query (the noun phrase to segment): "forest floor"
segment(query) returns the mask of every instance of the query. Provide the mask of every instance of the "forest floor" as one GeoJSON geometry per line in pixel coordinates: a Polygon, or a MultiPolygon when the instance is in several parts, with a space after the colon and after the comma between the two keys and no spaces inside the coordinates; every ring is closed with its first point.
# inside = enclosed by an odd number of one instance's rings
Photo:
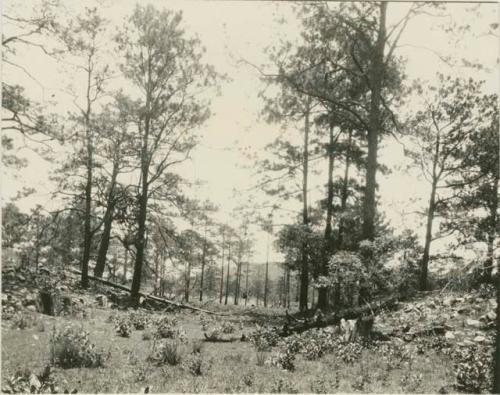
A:
{"type": "MultiPolygon", "coordinates": [[[[432,294],[401,304],[399,310],[381,313],[376,320],[376,326],[385,331],[403,327],[404,336],[392,336],[391,340],[365,346],[344,348],[322,353],[307,346],[291,358],[293,366],[285,370],[281,364],[271,362],[288,355],[280,342],[267,350],[259,350],[248,339],[249,335],[267,321],[265,311],[263,315],[249,314],[252,310],[241,307],[227,307],[224,316],[212,316],[202,313],[183,310],[168,313],[141,309],[140,315],[145,321],[145,329],[137,330],[130,326],[125,332],[130,331],[129,337],[122,337],[117,331],[118,323],[129,321],[134,314],[131,310],[97,306],[95,295],[90,292],[74,294],[84,307],[75,314],[53,317],[37,313],[26,300],[32,300],[32,288],[27,286],[28,282],[11,275],[18,283],[2,281],[2,392],[13,392],[22,388],[23,379],[36,391],[41,384],[36,378],[51,362],[50,342],[57,330],[71,324],[88,333],[88,339],[104,356],[103,366],[95,368],[76,367],[70,368],[53,367],[51,377],[59,391],[75,390],[80,393],[197,392],[236,393],[322,393],[345,392],[406,393],[434,393],[446,390],[456,392],[457,361],[453,356],[456,351],[470,346],[490,349],[493,341],[493,331],[488,323],[495,303],[491,298],[478,295],[432,294]],[[155,322],[166,317],[179,336],[177,340],[154,340],[155,322]],[[419,328],[437,323],[446,325],[446,334],[421,338],[406,338],[419,328]],[[158,352],[165,341],[178,346],[172,353],[179,358],[175,363],[158,363],[158,352]],[[227,342],[205,342],[207,327],[227,327],[230,334],[221,335],[218,339],[231,339],[227,342]],[[16,298],[23,294],[22,302],[16,298]]],[[[315,336],[333,333],[330,329],[307,331],[295,339],[305,342],[315,336]]],[[[276,316],[276,312],[271,310],[268,317],[276,316]]]]}

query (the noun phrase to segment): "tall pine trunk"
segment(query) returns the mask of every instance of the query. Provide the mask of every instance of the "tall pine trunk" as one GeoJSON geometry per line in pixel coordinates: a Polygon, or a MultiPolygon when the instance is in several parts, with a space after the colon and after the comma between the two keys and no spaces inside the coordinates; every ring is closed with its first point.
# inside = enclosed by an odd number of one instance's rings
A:
{"type": "MultiPolygon", "coordinates": [[[[326,205],[327,209],[325,230],[324,237],[324,253],[322,259],[320,271],[320,275],[324,276],[328,276],[328,260],[332,251],[332,227],[333,205],[333,179],[334,157],[334,136],[333,131],[334,127],[332,122],[329,131],[328,160],[328,167],[327,198],[326,205]]],[[[324,309],[328,307],[328,292],[327,288],[323,287],[318,289],[318,303],[317,307],[320,309],[324,309]]]]}
{"type": "MultiPolygon", "coordinates": [[[[302,187],[303,207],[303,224],[305,229],[308,230],[308,201],[307,196],[308,182],[309,140],[310,124],[309,120],[310,112],[310,99],[306,105],[306,110],[304,120],[304,140],[303,163],[303,183],[302,187]]],[[[309,267],[307,249],[307,240],[304,240],[302,244],[301,280],[300,283],[299,310],[304,312],[308,307],[308,296],[309,274],[309,267]]]]}
{"type": "Polygon", "coordinates": [[[93,173],[92,169],[93,163],[93,145],[90,128],[90,115],[91,111],[90,96],[90,81],[91,75],[90,71],[88,75],[87,104],[87,110],[85,116],[86,142],[87,157],[86,168],[87,176],[85,190],[85,201],[84,224],[84,238],[83,253],[81,265],[81,284],[83,288],[87,288],[89,284],[88,273],[88,269],[90,257],[90,252],[92,240],[91,225],[91,208],[93,173]]]}
{"type": "Polygon", "coordinates": [[[231,250],[231,246],[229,242],[228,251],[227,267],[226,280],[225,296],[225,300],[224,304],[227,305],[228,301],[229,290],[229,286],[230,268],[231,250]]]}
{"type": "Polygon", "coordinates": [[[222,304],[223,293],[224,277],[224,256],[225,248],[224,250],[225,244],[225,239],[224,237],[225,235],[223,230],[222,239],[222,251],[221,270],[220,290],[219,297],[219,303],[222,304]]]}
{"type": "Polygon", "coordinates": [[[368,141],[368,146],[366,170],[366,174],[365,195],[363,207],[362,239],[373,240],[375,235],[376,195],[376,182],[378,143],[381,124],[381,117],[380,112],[382,85],[384,66],[384,50],[386,39],[386,20],[387,2],[380,2],[380,15],[377,39],[375,46],[369,81],[370,82],[371,98],[369,114],[368,141]]]}
{"type": "Polygon", "coordinates": [[[118,163],[117,161],[113,164],[113,168],[111,180],[110,187],[107,198],[106,209],[104,217],[104,225],[103,232],[100,243],[98,251],[98,255],[95,268],[94,269],[94,276],[101,278],[103,274],[106,262],[106,256],[108,251],[109,245],[112,226],[115,202],[115,190],[116,180],[118,173],[118,163]]]}
{"type": "Polygon", "coordinates": [[[269,264],[269,235],[268,233],[267,240],[267,254],[265,270],[265,274],[264,293],[264,307],[267,307],[268,295],[268,284],[269,264]]]}
{"type": "Polygon", "coordinates": [[[203,297],[204,277],[205,268],[206,252],[206,247],[207,249],[206,240],[206,221],[205,223],[205,230],[202,255],[201,262],[201,274],[200,285],[199,302],[203,301],[203,297]]]}
{"type": "MultiPolygon", "coordinates": [[[[487,238],[487,258],[484,264],[485,265],[484,270],[487,282],[492,282],[492,272],[495,260],[494,257],[494,246],[495,240],[497,236],[498,216],[498,208],[499,198],[498,194],[499,182],[499,177],[497,173],[492,186],[492,199],[490,203],[489,210],[490,210],[489,217],[489,224],[487,238]]],[[[498,272],[498,266],[497,269],[498,272]]]]}
{"type": "Polygon", "coordinates": [[[345,166],[344,175],[342,183],[341,198],[341,204],[340,211],[341,213],[339,221],[339,225],[337,243],[337,249],[341,251],[344,247],[344,242],[345,222],[344,215],[346,211],[347,207],[348,189],[349,176],[350,160],[350,153],[352,141],[352,129],[349,128],[347,149],[345,159],[345,166]]]}

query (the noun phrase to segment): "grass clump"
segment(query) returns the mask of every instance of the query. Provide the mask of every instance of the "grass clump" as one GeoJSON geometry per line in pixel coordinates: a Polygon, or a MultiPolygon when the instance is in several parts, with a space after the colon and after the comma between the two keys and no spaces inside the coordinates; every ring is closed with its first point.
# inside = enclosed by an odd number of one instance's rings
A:
{"type": "Polygon", "coordinates": [[[52,365],[60,367],[64,369],[79,367],[83,367],[94,368],[103,366],[105,359],[104,353],[100,350],[96,349],[95,345],[90,342],[88,332],[82,329],[84,328],[67,325],[61,329],[56,329],[54,326],[50,341],[50,360],[52,365]]]}
{"type": "Polygon", "coordinates": [[[169,340],[161,342],[158,346],[155,342],[151,354],[148,359],[158,365],[162,365],[167,364],[174,366],[180,364],[182,360],[182,349],[180,343],[176,340],[169,340]]]}

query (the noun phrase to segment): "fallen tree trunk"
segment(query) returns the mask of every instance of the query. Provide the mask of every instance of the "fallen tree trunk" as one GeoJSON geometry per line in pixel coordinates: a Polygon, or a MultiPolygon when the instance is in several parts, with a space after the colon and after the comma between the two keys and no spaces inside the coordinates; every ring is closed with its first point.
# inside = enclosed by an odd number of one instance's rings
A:
{"type": "MultiPolygon", "coordinates": [[[[170,300],[147,294],[140,292],[139,295],[147,300],[150,300],[164,304],[184,309],[188,309],[193,311],[197,311],[213,315],[227,315],[225,314],[211,311],[180,303],[176,302],[170,300]]],[[[92,280],[113,288],[122,290],[126,292],[131,293],[131,289],[119,284],[114,283],[110,281],[97,277],[90,275],[88,275],[89,280],[92,280]]],[[[81,275],[81,272],[75,269],[70,269],[71,272],[81,275]]]]}
{"type": "Polygon", "coordinates": [[[279,334],[284,337],[288,336],[294,333],[300,333],[313,328],[321,328],[333,325],[339,324],[342,319],[351,320],[365,316],[372,315],[376,312],[384,308],[391,308],[395,306],[399,299],[399,295],[396,295],[380,300],[369,305],[341,310],[339,312],[324,316],[321,314],[310,320],[306,319],[301,321],[294,318],[295,322],[291,322],[291,318],[288,318],[288,322],[285,324],[279,334]]]}

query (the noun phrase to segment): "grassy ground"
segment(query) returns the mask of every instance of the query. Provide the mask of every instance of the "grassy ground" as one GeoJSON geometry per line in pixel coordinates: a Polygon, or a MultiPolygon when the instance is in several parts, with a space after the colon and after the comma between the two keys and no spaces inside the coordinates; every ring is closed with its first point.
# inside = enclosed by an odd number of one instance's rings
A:
{"type": "MultiPolygon", "coordinates": [[[[116,335],[114,324],[106,322],[111,310],[91,307],[86,320],[62,317],[54,318],[35,313],[36,322],[34,326],[21,330],[2,325],[2,384],[18,370],[27,368],[38,373],[49,363],[49,341],[52,328],[71,321],[89,332],[91,341],[108,353],[109,357],[103,368],[89,368],[55,369],[55,377],[61,389],[77,389],[79,393],[113,392],[130,393],[139,392],[143,387],[152,386],[152,392],[208,392],[227,393],[284,392],[291,393],[372,392],[381,393],[414,392],[432,393],[438,391],[441,387],[454,381],[453,365],[449,357],[431,350],[422,355],[415,355],[411,365],[404,363],[397,367],[392,366],[383,351],[375,349],[364,349],[361,358],[351,363],[345,363],[333,354],[328,354],[316,360],[308,361],[297,355],[295,371],[290,372],[268,365],[258,366],[257,354],[251,343],[238,341],[227,343],[213,343],[203,342],[202,358],[209,368],[200,376],[194,376],[183,364],[158,366],[146,360],[151,351],[153,340],[143,340],[143,331],[133,331],[128,339],[116,335]]],[[[179,326],[185,330],[188,340],[182,347],[183,356],[187,359],[193,344],[204,339],[200,323],[200,314],[188,312],[178,313],[179,326]]],[[[234,320],[242,323],[243,332],[251,332],[255,318],[240,316],[234,320]]],[[[128,312],[116,312],[123,315],[128,312]]],[[[236,335],[242,332],[238,329],[236,335]]]]}

